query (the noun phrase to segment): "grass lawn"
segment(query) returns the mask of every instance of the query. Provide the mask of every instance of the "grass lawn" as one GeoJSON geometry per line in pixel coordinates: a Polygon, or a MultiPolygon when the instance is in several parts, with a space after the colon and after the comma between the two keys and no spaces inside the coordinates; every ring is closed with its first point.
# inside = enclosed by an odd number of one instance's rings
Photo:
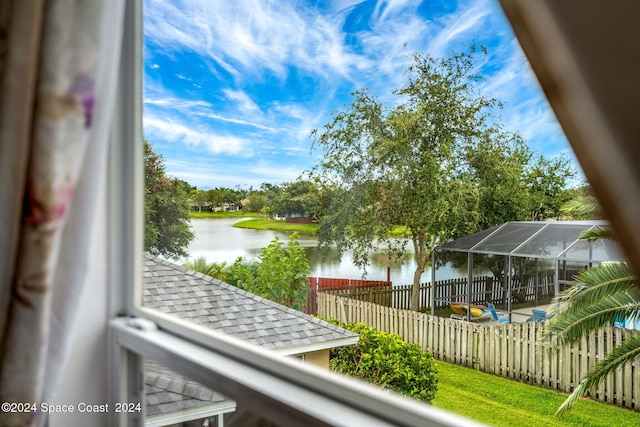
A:
{"type": "Polygon", "coordinates": [[[640,426],[640,413],[589,400],[580,400],[571,411],[560,418],[555,418],[554,413],[567,396],[559,392],[537,387],[470,369],[438,361],[438,391],[432,405],[492,426],[598,426],[607,427],[640,426]]]}
{"type": "Polygon", "coordinates": [[[255,217],[258,215],[255,213],[231,212],[204,212],[190,211],[190,217],[195,218],[238,218],[255,217]]]}
{"type": "Polygon", "coordinates": [[[299,234],[312,235],[316,235],[318,230],[318,224],[305,224],[287,223],[281,220],[271,220],[251,219],[249,220],[241,221],[234,224],[233,227],[264,230],[272,230],[290,232],[298,232],[299,234]]]}

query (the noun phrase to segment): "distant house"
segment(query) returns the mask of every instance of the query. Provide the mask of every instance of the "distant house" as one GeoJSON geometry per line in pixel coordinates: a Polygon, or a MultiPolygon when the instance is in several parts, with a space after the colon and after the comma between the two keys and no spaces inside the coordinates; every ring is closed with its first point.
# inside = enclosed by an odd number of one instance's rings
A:
{"type": "Polygon", "coordinates": [[[242,210],[242,205],[238,205],[234,203],[226,203],[226,202],[216,206],[213,209],[213,211],[218,212],[236,212],[242,210]]]}
{"type": "Polygon", "coordinates": [[[203,204],[199,204],[195,202],[191,202],[190,205],[190,209],[191,211],[202,212],[210,212],[213,210],[211,202],[204,202],[203,204]]]}
{"type": "MultiPolygon", "coordinates": [[[[149,255],[145,255],[144,270],[144,304],[162,311],[241,339],[276,352],[281,355],[299,357],[307,363],[327,369],[329,364],[329,349],[336,347],[357,344],[359,335],[303,313],[247,292],[208,276],[149,255]]],[[[217,416],[221,420],[222,414],[235,411],[235,402],[204,388],[200,390],[192,385],[188,386],[189,380],[153,363],[147,369],[145,380],[148,391],[147,398],[148,425],[161,426],[217,416]]]]}

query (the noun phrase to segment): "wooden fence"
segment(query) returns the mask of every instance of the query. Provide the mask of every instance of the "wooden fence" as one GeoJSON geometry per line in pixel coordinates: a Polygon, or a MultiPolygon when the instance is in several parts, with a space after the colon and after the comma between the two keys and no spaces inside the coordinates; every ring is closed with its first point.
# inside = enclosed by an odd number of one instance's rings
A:
{"type": "MultiPolygon", "coordinates": [[[[483,304],[491,302],[497,305],[506,304],[507,294],[505,285],[491,276],[473,277],[470,287],[467,291],[467,278],[461,278],[437,281],[435,288],[435,298],[436,308],[448,307],[451,302],[466,301],[483,304]]],[[[327,286],[317,288],[318,292],[324,292],[400,309],[410,309],[413,285],[390,286],[390,283],[380,282],[384,286],[366,284],[346,286],[327,286]]],[[[544,301],[548,301],[554,296],[554,282],[555,272],[541,272],[537,283],[532,276],[522,280],[517,277],[512,278],[512,303],[518,303],[544,301]]],[[[429,282],[420,284],[419,307],[423,308],[430,307],[431,292],[433,288],[429,282]]]]}
{"type": "MultiPolygon", "coordinates": [[[[337,319],[344,322],[362,322],[377,330],[399,334],[406,342],[419,344],[423,350],[431,352],[435,358],[490,373],[570,393],[588,370],[617,344],[639,332],[607,326],[571,346],[555,351],[544,349],[539,342],[543,325],[537,322],[514,324],[481,324],[438,317],[347,298],[327,293],[318,293],[318,316],[337,319]]],[[[593,399],[640,411],[640,362],[636,361],[613,373],[594,391],[588,393],[593,399]]]]}
{"type": "Polygon", "coordinates": [[[308,277],[309,289],[306,306],[304,307],[304,311],[309,314],[316,314],[317,311],[316,304],[317,299],[316,294],[319,292],[331,292],[335,294],[342,294],[347,295],[353,298],[365,298],[366,301],[374,302],[385,305],[390,305],[390,298],[386,292],[392,288],[392,283],[387,281],[379,281],[359,279],[327,278],[313,277],[308,277]],[[380,291],[374,295],[380,295],[380,298],[368,297],[366,293],[358,297],[359,292],[380,291]]]}

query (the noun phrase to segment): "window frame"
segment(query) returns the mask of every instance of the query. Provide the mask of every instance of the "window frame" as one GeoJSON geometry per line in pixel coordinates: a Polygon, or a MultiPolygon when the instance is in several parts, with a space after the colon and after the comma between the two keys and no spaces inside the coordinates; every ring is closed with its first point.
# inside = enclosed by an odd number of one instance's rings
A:
{"type": "Polygon", "coordinates": [[[109,413],[109,426],[141,426],[145,425],[144,358],[151,358],[180,374],[195,378],[205,386],[224,394],[240,403],[250,401],[252,410],[283,425],[323,425],[475,426],[480,424],[337,374],[308,366],[209,329],[147,307],[142,306],[143,235],[144,229],[143,196],[144,180],[142,130],[142,105],[143,13],[142,0],[125,1],[120,74],[110,152],[108,188],[109,220],[109,236],[108,255],[110,296],[109,307],[109,401],[113,406],[118,402],[141,402],[142,412],[109,413]]]}

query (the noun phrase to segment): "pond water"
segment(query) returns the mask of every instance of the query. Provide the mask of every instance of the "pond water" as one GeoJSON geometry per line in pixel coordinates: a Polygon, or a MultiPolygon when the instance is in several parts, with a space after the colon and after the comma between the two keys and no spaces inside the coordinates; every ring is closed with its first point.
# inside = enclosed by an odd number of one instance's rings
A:
{"type": "MultiPolygon", "coordinates": [[[[239,256],[247,259],[256,260],[262,248],[267,246],[277,236],[286,243],[288,239],[288,233],[265,230],[252,230],[232,227],[234,223],[241,220],[237,218],[211,219],[195,219],[190,220],[196,237],[189,247],[190,258],[204,257],[209,262],[225,263],[232,264],[239,256]]],[[[317,249],[318,241],[314,238],[302,236],[299,240],[301,246],[305,248],[311,269],[311,276],[324,277],[358,279],[362,278],[364,272],[353,264],[350,252],[346,252],[340,257],[337,249],[331,249],[326,253],[317,249]]],[[[372,256],[371,264],[367,269],[366,278],[372,280],[387,280],[387,267],[389,267],[391,280],[395,285],[412,284],[416,264],[411,255],[402,263],[392,263],[383,253],[377,253],[372,256]]],[[[438,268],[438,280],[456,277],[465,277],[467,270],[459,271],[447,266],[438,268]]],[[[422,277],[422,282],[430,281],[430,271],[428,267],[422,277]]]]}

